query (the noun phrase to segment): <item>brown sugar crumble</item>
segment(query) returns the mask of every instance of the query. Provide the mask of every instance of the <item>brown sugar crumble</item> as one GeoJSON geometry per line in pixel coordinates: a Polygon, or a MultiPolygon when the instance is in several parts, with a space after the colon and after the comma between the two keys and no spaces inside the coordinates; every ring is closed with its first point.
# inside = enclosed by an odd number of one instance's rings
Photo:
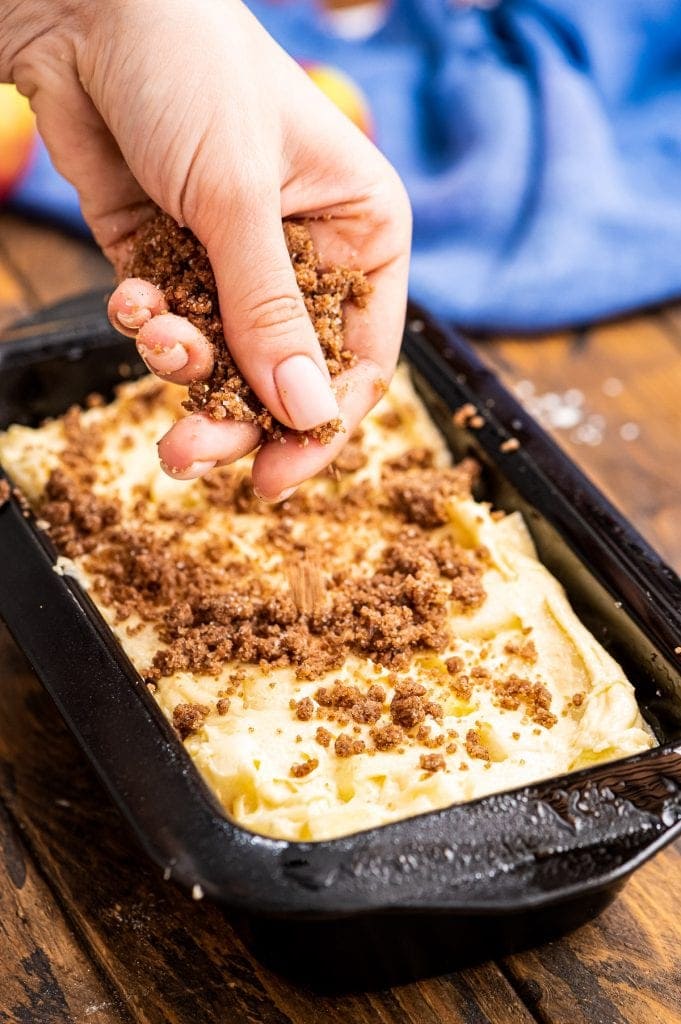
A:
{"type": "MultiPolygon", "coordinates": [[[[144,620],[154,623],[163,645],[145,674],[150,681],[181,671],[217,674],[226,659],[276,666],[293,665],[299,678],[313,678],[341,666],[350,652],[393,668],[406,667],[418,649],[440,650],[448,640],[446,580],[457,573],[470,584],[464,603],[475,606],[485,598],[479,579],[485,566],[474,554],[430,542],[427,537],[387,545],[383,559],[367,576],[358,576],[351,570],[333,577],[326,608],[303,615],[294,601],[245,565],[231,582],[230,592],[224,594],[224,575],[220,564],[186,551],[179,560],[171,547],[142,522],[133,530],[122,524],[119,503],[101,499],[89,490],[91,475],[87,459],[69,475],[60,469],[50,476],[41,513],[49,523],[51,536],[60,550],[69,557],[86,556],[87,569],[94,577],[93,589],[121,622],[136,610],[144,620]]],[[[351,687],[314,695],[318,703],[349,709],[359,704],[356,714],[372,717],[376,710],[361,700],[383,705],[384,695],[380,688],[370,697],[351,687]]],[[[382,503],[377,495],[377,515],[382,503]]]]}
{"type": "Polygon", "coordinates": [[[316,729],[315,738],[316,742],[325,748],[329,746],[333,737],[330,731],[321,726],[316,729]]]}
{"type": "Polygon", "coordinates": [[[314,704],[311,698],[307,697],[292,703],[294,703],[296,718],[301,721],[308,721],[313,717],[314,711],[314,704]]]}
{"type": "Polygon", "coordinates": [[[552,728],[558,720],[556,715],[549,710],[552,702],[551,694],[543,684],[512,674],[505,679],[495,680],[494,689],[498,706],[507,710],[517,710],[522,705],[533,722],[546,728],[552,728]]]}
{"type": "Polygon", "coordinates": [[[457,698],[463,701],[467,701],[471,698],[473,690],[473,684],[468,676],[464,674],[460,674],[453,679],[450,683],[450,687],[457,698]]]}
{"type": "Polygon", "coordinates": [[[531,664],[536,663],[538,657],[536,647],[532,640],[527,639],[522,642],[510,641],[505,644],[504,651],[510,655],[515,655],[521,659],[531,664]]]}
{"type": "Polygon", "coordinates": [[[301,763],[295,763],[291,765],[290,774],[296,778],[302,778],[308,775],[318,767],[319,763],[318,758],[311,758],[301,763]]]}
{"type": "Polygon", "coordinates": [[[200,729],[209,713],[211,711],[206,705],[194,703],[180,703],[175,706],[173,713],[173,724],[180,736],[183,740],[193,733],[200,729]]]}
{"type": "Polygon", "coordinates": [[[390,713],[394,724],[406,729],[410,729],[423,721],[426,716],[425,704],[422,698],[426,693],[426,686],[409,679],[398,683],[395,688],[395,695],[390,706],[390,713]]]}
{"type": "MultiPolygon", "coordinates": [[[[435,469],[430,449],[413,449],[383,461],[378,481],[354,485],[341,497],[301,494],[271,513],[263,534],[280,554],[285,583],[269,580],[255,564],[230,562],[227,590],[224,559],[230,548],[208,540],[202,550],[183,545],[185,529],[203,528],[202,511],[177,511],[161,506],[157,518],[176,532],[177,541],[158,535],[146,517],[148,506],[143,495],[135,508],[135,526],[125,524],[124,510],[117,498],[106,500],[92,491],[93,467],[103,442],[97,426],[84,427],[79,411],[72,410],[67,421],[68,445],[59,468],[50,475],[41,512],[59,549],[71,557],[82,557],[96,596],[111,610],[117,623],[134,614],[140,620],[130,628],[152,627],[160,643],[143,675],[151,686],[178,671],[219,676],[226,661],[242,662],[219,691],[214,708],[219,716],[226,716],[235,696],[242,698],[248,663],[264,671],[291,665],[300,680],[313,679],[343,667],[349,654],[372,660],[377,671],[387,670],[392,700],[381,682],[359,685],[338,679],[289,704],[294,721],[315,723],[314,740],[343,759],[372,751],[399,751],[407,738],[431,749],[445,747],[445,738],[425,722],[443,720],[442,685],[391,674],[408,669],[418,651],[442,651],[452,639],[447,617],[451,602],[461,612],[477,608],[486,598],[481,578],[489,561],[485,549],[467,549],[437,531],[447,521],[446,504],[453,496],[467,497],[479,471],[472,459],[451,468],[435,469]],[[342,525],[349,511],[377,524],[385,537],[373,563],[359,573],[356,565],[329,566],[329,551],[311,536],[302,543],[293,539],[292,526],[297,515],[319,516],[319,523],[342,525]],[[291,582],[291,568],[303,564],[316,566],[316,585],[301,588],[316,595],[314,600],[303,599],[291,582]]],[[[241,476],[230,469],[196,484],[209,506],[252,514],[259,510],[241,476]]],[[[173,722],[183,740],[201,727],[210,709],[198,704],[178,704],[173,722]]],[[[447,658],[447,689],[469,697],[474,683],[462,672],[463,660],[447,658]]],[[[140,418],[156,391],[140,400],[140,418]]],[[[476,685],[487,672],[477,669],[476,685]]]]}
{"type": "Polygon", "coordinates": [[[346,758],[355,755],[360,754],[365,750],[366,744],[361,740],[354,739],[346,734],[342,733],[335,739],[334,749],[337,756],[342,758],[346,758]]]}
{"type": "MultiPolygon", "coordinates": [[[[205,249],[188,228],[180,227],[168,214],[160,212],[141,227],[134,237],[132,254],[120,277],[136,277],[151,281],[163,292],[170,312],[185,317],[198,328],[214,347],[214,368],[208,380],[190,383],[184,407],[191,412],[204,412],[219,421],[226,418],[258,424],[267,437],[280,439],[285,429],[262,404],[243,378],[229,352],[224,336],[214,275],[205,249]]],[[[344,343],[344,306],[347,301],[359,307],[365,306],[371,287],[362,271],[345,267],[322,267],[307,227],[302,223],[284,221],[283,231],[298,285],[332,378],[354,365],[357,357],[344,343]]],[[[328,443],[340,428],[340,421],[332,421],[308,432],[322,443],[328,443]]]]}
{"type": "Polygon", "coordinates": [[[416,740],[420,743],[429,748],[434,749],[445,744],[445,738],[444,734],[432,734],[431,726],[424,726],[419,727],[416,736],[416,740]]]}
{"type": "Polygon", "coordinates": [[[444,756],[441,754],[429,754],[425,755],[421,755],[419,761],[420,768],[428,772],[433,773],[446,768],[446,762],[444,756]]]}
{"type": "MultiPolygon", "coordinates": [[[[497,707],[522,711],[535,727],[550,728],[555,723],[550,694],[541,683],[509,671],[512,665],[537,663],[537,647],[523,629],[504,644],[506,672],[493,667],[490,643],[482,646],[476,659],[448,653],[464,649],[448,624],[452,609],[461,616],[474,611],[486,601],[483,577],[492,560],[486,548],[459,545],[446,530],[451,499],[470,497],[480,469],[470,458],[452,467],[437,468],[433,450],[417,446],[383,459],[375,476],[354,483],[351,475],[365,466],[362,433],[351,443],[347,461],[338,467],[344,490],[302,491],[265,515],[247,487],[247,474],[230,467],[195,485],[202,500],[189,510],[160,505],[156,515],[165,532],[158,533],[144,493],[140,493],[131,524],[120,501],[93,489],[95,464],[104,443],[100,428],[84,424],[80,411],[73,409],[65,421],[67,444],[59,468],[51,473],[39,511],[48,522],[52,539],[65,555],[82,558],[93,592],[121,623],[134,615],[133,629],[151,628],[159,642],[143,675],[150,685],[179,672],[220,677],[220,689],[213,704],[179,703],[173,711],[173,724],[183,740],[200,730],[211,711],[225,717],[237,698],[247,704],[248,665],[271,676],[271,688],[279,685],[274,669],[289,667],[299,681],[314,681],[306,696],[289,700],[291,718],[302,725],[294,743],[314,742],[340,759],[389,752],[403,756],[408,747],[419,746],[418,769],[430,774],[446,770],[446,758],[463,746],[468,757],[490,764],[491,754],[478,728],[457,733],[442,726],[452,696],[467,703],[478,688],[488,691],[497,707]],[[258,563],[240,558],[228,539],[184,543],[187,529],[203,536],[213,508],[262,519],[261,537],[278,558],[279,576],[262,572],[258,563]],[[371,561],[363,561],[365,543],[359,530],[354,557],[339,559],[335,547],[349,516],[377,533],[371,561]],[[380,674],[376,682],[352,675],[337,678],[350,656],[362,659],[380,674]],[[313,581],[299,571],[302,565],[314,570],[313,581]],[[238,663],[225,679],[225,662],[238,663]]],[[[319,758],[292,759],[290,777],[303,779],[318,767],[319,758]]],[[[142,419],[155,394],[153,387],[139,401],[138,417],[142,419]]],[[[571,704],[577,708],[583,695],[575,694],[571,704]]]]}
{"type": "Polygon", "coordinates": [[[381,715],[383,708],[382,704],[371,700],[367,698],[359,701],[350,708],[350,714],[353,720],[358,723],[373,724],[378,720],[381,715]]]}
{"type": "Polygon", "coordinates": [[[466,750],[470,758],[490,761],[490,754],[489,750],[482,740],[477,730],[471,729],[467,731],[465,742],[466,750]]]}
{"type": "Polygon", "coordinates": [[[375,748],[378,750],[385,751],[394,749],[405,739],[405,735],[402,729],[398,726],[393,724],[373,729],[371,733],[375,748]]]}

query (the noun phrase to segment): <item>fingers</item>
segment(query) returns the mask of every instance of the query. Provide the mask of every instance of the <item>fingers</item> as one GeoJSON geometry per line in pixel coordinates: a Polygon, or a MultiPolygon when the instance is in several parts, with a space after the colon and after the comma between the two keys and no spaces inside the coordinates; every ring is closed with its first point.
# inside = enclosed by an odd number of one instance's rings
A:
{"type": "Polygon", "coordinates": [[[326,446],[313,439],[303,446],[298,435],[287,434],[283,441],[266,442],[255,457],[252,473],[253,484],[256,494],[264,500],[272,502],[284,500],[302,482],[320,472],[336,458],[361,420],[385,392],[392,370],[386,377],[384,368],[370,360],[360,360],[355,366],[338,377],[335,382],[343,428],[326,446]]]}
{"type": "MultiPolygon", "coordinates": [[[[408,254],[402,251],[369,275],[375,290],[368,305],[364,310],[350,306],[346,310],[347,337],[359,358],[357,365],[333,380],[332,387],[343,428],[327,446],[312,439],[305,445],[297,435],[287,434],[283,441],[267,442],[257,454],[253,466],[253,486],[257,495],[267,501],[282,501],[302,482],[317,474],[335,459],[361,420],[383,394],[391,378],[398,356],[405,302],[408,254]]],[[[259,441],[254,427],[247,432],[244,425],[224,421],[217,423],[200,416],[179,422],[167,436],[161,454],[164,461],[176,469],[175,478],[188,479],[202,475],[215,465],[234,461],[254,448],[259,441]],[[209,424],[200,435],[192,432],[188,424],[195,421],[209,424]],[[166,448],[170,441],[180,446],[166,448]]],[[[277,382],[287,401],[291,401],[287,392],[290,372],[294,384],[304,381],[304,401],[309,409],[315,409],[316,378],[306,378],[306,359],[295,353],[275,367],[277,382]]],[[[142,331],[149,331],[154,324],[169,319],[167,314],[149,322],[142,331]]]]}
{"type": "Polygon", "coordinates": [[[203,475],[219,463],[233,462],[252,451],[260,441],[260,429],[253,424],[230,421],[216,421],[202,414],[194,414],[177,421],[160,441],[158,447],[162,468],[175,479],[184,480],[193,479],[203,475]]]}
{"type": "Polygon", "coordinates": [[[366,307],[360,308],[347,304],[345,311],[345,333],[348,345],[359,358],[375,362],[381,367],[386,379],[390,381],[396,365],[402,341],[407,299],[407,285],[409,262],[408,251],[397,256],[382,268],[368,275],[373,290],[366,307]]]}
{"type": "Polygon", "coordinates": [[[397,358],[402,335],[406,305],[411,235],[411,210],[406,192],[395,172],[385,164],[380,167],[381,177],[368,192],[355,203],[346,203],[329,217],[311,220],[308,225],[316,248],[324,265],[356,266],[363,268],[373,289],[365,307],[359,308],[347,302],[344,311],[346,345],[359,356],[374,360],[391,373],[397,358]]]}
{"type": "Polygon", "coordinates": [[[330,385],[330,378],[328,372],[324,373],[309,355],[294,354],[285,358],[274,368],[273,375],[279,397],[287,414],[287,420],[282,421],[291,423],[299,430],[307,430],[338,417],[339,407],[330,385]]]}
{"type": "MultiPolygon", "coordinates": [[[[323,445],[311,438],[305,445],[297,434],[287,434],[283,440],[271,441],[263,445],[254,461],[252,476],[255,493],[264,500],[270,502],[285,500],[301,482],[317,474],[335,459],[361,420],[383,394],[388,383],[384,368],[369,360],[361,360],[357,365],[340,376],[335,382],[343,427],[328,445],[323,445]]],[[[162,468],[175,479],[186,480],[200,477],[215,467],[236,461],[253,450],[261,440],[259,428],[252,424],[229,421],[216,421],[202,414],[194,414],[178,421],[158,443],[162,468]]]]}
{"type": "Polygon", "coordinates": [[[213,348],[201,332],[185,318],[166,312],[149,320],[139,330],[136,341],[138,352],[152,372],[162,378],[178,384],[188,384],[193,381],[206,378],[211,372],[213,365],[213,348]]]}
{"type": "Polygon", "coordinates": [[[201,332],[185,318],[167,312],[167,306],[164,295],[151,282],[131,278],[122,282],[109,299],[108,314],[112,326],[129,337],[135,337],[138,352],[150,370],[160,377],[178,384],[185,384],[206,378],[213,368],[213,348],[201,332]]]}
{"type": "Polygon", "coordinates": [[[135,337],[139,329],[153,317],[168,310],[164,295],[151,283],[138,278],[127,278],[117,287],[109,299],[107,310],[109,320],[114,328],[129,337],[135,337]]]}
{"type": "Polygon", "coordinates": [[[207,240],[207,249],[217,280],[225,334],[232,355],[248,383],[263,403],[280,422],[294,429],[307,430],[337,417],[339,410],[323,355],[296,281],[284,238],[277,195],[255,205],[252,199],[246,199],[235,208],[233,217],[227,219],[229,234],[212,235],[207,240]]]}

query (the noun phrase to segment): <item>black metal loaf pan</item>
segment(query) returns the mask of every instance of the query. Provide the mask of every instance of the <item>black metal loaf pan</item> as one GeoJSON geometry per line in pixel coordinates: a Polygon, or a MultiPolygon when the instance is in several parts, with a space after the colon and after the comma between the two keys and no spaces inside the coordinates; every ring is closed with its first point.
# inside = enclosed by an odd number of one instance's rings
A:
{"type": "MultiPolygon", "coordinates": [[[[309,844],[276,841],[251,834],[227,820],[101,617],[74,580],[54,573],[51,543],[13,500],[0,509],[0,612],[148,855],[172,878],[243,915],[259,951],[281,965],[329,975],[333,961],[345,981],[376,983],[409,974],[440,969],[536,941],[587,918],[607,902],[632,871],[681,833],[681,686],[676,649],[681,642],[681,582],[526,413],[459,335],[435,325],[421,311],[411,310],[403,348],[419,388],[458,456],[471,451],[483,461],[483,494],[500,508],[523,510],[544,561],[564,585],[580,617],[626,669],[661,746],[641,755],[332,841],[309,844]],[[477,406],[486,423],[479,431],[454,428],[450,412],[468,401],[477,406]],[[517,451],[502,453],[501,444],[511,436],[521,441],[517,451]]],[[[97,391],[108,395],[123,373],[142,371],[130,342],[115,334],[106,323],[101,293],[59,305],[15,329],[0,347],[0,429],[13,422],[36,423],[97,391]]]]}

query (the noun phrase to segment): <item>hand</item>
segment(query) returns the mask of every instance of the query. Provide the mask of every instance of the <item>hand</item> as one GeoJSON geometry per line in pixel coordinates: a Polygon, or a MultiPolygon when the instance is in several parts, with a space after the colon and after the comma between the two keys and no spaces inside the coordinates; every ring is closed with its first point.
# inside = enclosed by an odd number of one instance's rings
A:
{"type": "MultiPolygon", "coordinates": [[[[278,420],[293,429],[309,429],[340,414],[345,428],[326,447],[314,441],[304,448],[289,434],[285,443],[266,442],[254,458],[253,485],[261,496],[273,501],[332,461],[393,374],[405,311],[410,233],[409,203],[396,173],[364,135],[345,118],[237,0],[120,0],[29,3],[23,0],[1,21],[5,39],[0,44],[0,72],[31,99],[42,135],[57,168],[78,188],[84,215],[103,250],[117,267],[124,266],[132,234],[157,204],[192,230],[206,247],[216,276],[226,339],[245,379],[278,420]],[[322,354],[297,286],[284,242],[281,219],[294,216],[315,218],[309,225],[323,262],[363,268],[374,289],[367,309],[347,308],[347,343],[359,360],[330,387],[322,354]]],[[[209,375],[212,355],[204,337],[184,319],[164,313],[163,296],[148,282],[128,279],[115,290],[108,307],[115,327],[134,337],[149,367],[165,379],[183,383],[209,375]]],[[[231,462],[259,445],[259,431],[251,425],[192,415],[175,424],[158,445],[162,461],[182,478],[200,476],[218,463],[231,462]]]]}

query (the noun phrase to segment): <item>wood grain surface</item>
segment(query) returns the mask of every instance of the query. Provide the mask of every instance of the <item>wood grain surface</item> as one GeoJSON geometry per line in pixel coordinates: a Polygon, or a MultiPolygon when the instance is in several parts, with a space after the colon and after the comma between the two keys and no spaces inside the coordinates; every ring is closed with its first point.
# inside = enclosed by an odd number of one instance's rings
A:
{"type": "MultiPolygon", "coordinates": [[[[186,1024],[466,1024],[681,1024],[681,855],[671,847],[638,872],[604,914],[568,936],[506,959],[383,990],[326,995],[272,972],[249,953],[234,922],[215,906],[190,900],[149,863],[106,796],[52,704],[4,629],[0,633],[0,1022],[27,1024],[138,1022],[186,1024]]],[[[558,439],[673,566],[681,568],[678,447],[681,434],[681,314],[672,308],[622,322],[543,339],[478,339],[481,352],[511,386],[530,379],[539,394],[577,389],[584,393],[584,410],[605,420],[601,443],[584,445],[569,430],[555,430],[558,439]],[[621,429],[632,422],[639,428],[636,440],[625,440],[621,429]]],[[[0,215],[0,328],[22,313],[112,279],[106,262],[88,243],[5,214],[0,215]]]]}
{"type": "Polygon", "coordinates": [[[538,339],[502,338],[479,342],[480,350],[506,383],[512,386],[531,380],[538,396],[554,393],[560,397],[573,388],[584,395],[583,415],[585,423],[591,417],[601,417],[600,443],[588,444],[575,439],[578,429],[549,429],[570,455],[672,565],[681,568],[681,533],[678,528],[681,481],[681,401],[677,400],[681,387],[681,314],[672,309],[666,312],[538,339]],[[633,433],[635,440],[624,440],[633,433]]]}

